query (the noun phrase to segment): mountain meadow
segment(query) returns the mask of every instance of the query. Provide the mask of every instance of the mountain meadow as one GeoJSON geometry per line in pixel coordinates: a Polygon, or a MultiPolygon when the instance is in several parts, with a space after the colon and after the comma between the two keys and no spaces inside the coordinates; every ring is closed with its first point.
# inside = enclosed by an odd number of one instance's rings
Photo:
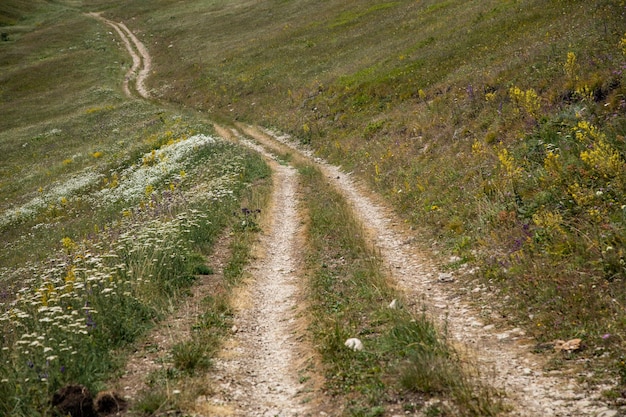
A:
{"type": "MultiPolygon", "coordinates": [[[[242,268],[253,256],[250,248],[259,231],[256,214],[266,211],[273,178],[267,161],[255,151],[217,136],[213,123],[229,126],[246,123],[285,133],[363,183],[392,207],[400,222],[415,234],[414,244],[431,257],[445,275],[454,276],[454,291],[473,305],[485,322],[521,328],[551,369],[568,372],[579,382],[602,385],[606,403],[620,404],[626,394],[626,1],[617,0],[401,0],[384,2],[369,0],[124,0],[3,0],[0,4],[0,400],[0,416],[52,416],[51,397],[65,383],[80,383],[97,392],[123,368],[126,355],[143,335],[184,300],[197,277],[211,274],[214,246],[226,235],[231,241],[223,288],[208,299],[197,338],[173,350],[181,376],[186,365],[201,367],[200,355],[212,356],[233,323],[228,291],[241,284],[242,268]],[[150,51],[149,99],[123,93],[122,84],[133,61],[114,30],[89,14],[96,11],[111,21],[124,22],[150,51]],[[579,350],[553,352],[554,341],[582,340],[579,350]]],[[[358,370],[360,378],[331,380],[326,390],[347,400],[344,415],[383,415],[390,376],[377,369],[393,355],[410,356],[406,343],[399,354],[390,347],[358,370]]],[[[463,414],[431,406],[427,415],[498,415],[507,411],[493,391],[468,385],[416,387],[407,382],[401,390],[451,397],[463,414]]],[[[327,266],[337,261],[344,247],[327,246],[311,238],[311,256],[327,266]]],[[[145,397],[136,415],[158,415],[169,396],[145,397]]],[[[323,219],[324,211],[341,199],[329,191],[319,192],[325,203],[310,202],[307,210],[323,219]]],[[[298,167],[311,195],[327,186],[310,167],[298,167]]],[[[340,233],[359,235],[340,218],[329,221],[317,237],[340,233]]],[[[426,324],[419,336],[433,338],[439,356],[459,360],[426,324]]],[[[349,360],[339,354],[324,364],[332,372],[350,372],[337,364],[349,360]]],[[[331,319],[314,345],[341,326],[331,319]]],[[[354,260],[373,249],[359,241],[354,260]]],[[[328,294],[310,295],[322,305],[328,294]]]]}

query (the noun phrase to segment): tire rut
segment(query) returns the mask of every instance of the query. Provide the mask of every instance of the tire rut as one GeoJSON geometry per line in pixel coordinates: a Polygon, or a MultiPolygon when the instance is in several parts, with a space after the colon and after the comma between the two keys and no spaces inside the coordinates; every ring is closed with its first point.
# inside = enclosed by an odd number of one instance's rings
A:
{"type": "MultiPolygon", "coordinates": [[[[295,354],[300,351],[297,314],[298,284],[296,271],[298,266],[298,239],[300,223],[297,208],[297,174],[294,168],[272,163],[274,189],[269,209],[265,215],[266,229],[256,247],[256,260],[247,268],[248,284],[233,304],[238,305],[233,337],[225,343],[225,347],[217,359],[211,377],[216,394],[200,399],[200,406],[209,416],[272,416],[289,417],[306,415],[301,392],[303,387],[298,378],[299,361],[295,354]]],[[[250,147],[267,155],[263,150],[249,143],[250,147]]]]}
{"type": "Polygon", "coordinates": [[[150,95],[145,85],[145,82],[151,70],[151,58],[147,49],[143,44],[123,22],[118,23],[100,16],[102,13],[92,12],[87,15],[101,21],[114,29],[123,43],[133,62],[131,67],[127,72],[124,80],[123,87],[125,93],[129,98],[133,98],[130,85],[134,80],[134,89],[141,98],[149,99],[150,95]]]}

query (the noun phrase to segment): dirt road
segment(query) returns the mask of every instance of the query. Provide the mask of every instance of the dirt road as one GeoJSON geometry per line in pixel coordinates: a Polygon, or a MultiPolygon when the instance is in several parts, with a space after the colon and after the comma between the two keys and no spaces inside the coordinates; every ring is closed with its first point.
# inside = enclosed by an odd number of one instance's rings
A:
{"type": "Polygon", "coordinates": [[[150,73],[152,64],[150,56],[147,49],[143,44],[125,24],[112,21],[101,16],[101,13],[91,12],[88,15],[101,21],[114,29],[123,43],[133,62],[131,67],[126,74],[123,86],[125,94],[129,97],[134,97],[131,89],[137,93],[141,98],[148,99],[150,95],[145,85],[145,82],[150,73]]]}
{"type": "MultiPolygon", "coordinates": [[[[217,130],[223,136],[242,139],[245,135],[263,146],[243,140],[244,144],[269,157],[271,148],[289,147],[318,164],[335,186],[351,204],[355,213],[369,228],[369,238],[380,250],[392,276],[407,295],[407,299],[424,300],[433,318],[441,323],[445,322],[454,340],[466,355],[475,359],[483,370],[483,376],[491,385],[506,392],[513,407],[511,415],[527,417],[542,416],[595,416],[610,417],[618,414],[601,406],[598,392],[587,391],[575,382],[575,376],[551,375],[545,372],[541,356],[530,353],[534,341],[525,338],[521,329],[496,330],[491,326],[485,326],[466,301],[456,296],[424,254],[417,251],[411,243],[411,232],[406,230],[388,207],[338,168],[313,157],[311,152],[297,146],[286,137],[254,127],[240,127],[238,134],[225,129],[217,130]]],[[[296,332],[297,262],[295,254],[298,250],[298,215],[296,207],[297,175],[292,168],[273,163],[275,189],[257,261],[248,270],[251,280],[247,291],[241,297],[233,336],[220,356],[213,379],[218,388],[215,396],[199,398],[199,408],[206,411],[205,415],[270,416],[308,415],[299,393],[297,354],[301,349],[296,332]]],[[[142,98],[150,97],[144,83],[150,71],[151,61],[147,50],[124,24],[112,22],[96,14],[90,14],[115,29],[134,61],[124,83],[126,94],[131,96],[129,83],[135,79],[135,89],[142,98]]]]}

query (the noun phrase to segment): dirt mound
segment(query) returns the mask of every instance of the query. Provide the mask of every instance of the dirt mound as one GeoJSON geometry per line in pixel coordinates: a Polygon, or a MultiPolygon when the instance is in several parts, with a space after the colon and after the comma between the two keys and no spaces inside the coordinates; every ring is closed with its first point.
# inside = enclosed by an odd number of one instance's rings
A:
{"type": "Polygon", "coordinates": [[[97,414],[94,408],[93,396],[85,386],[79,385],[67,385],[58,390],[53,396],[52,401],[52,405],[63,415],[69,415],[72,417],[97,417],[97,414]]]}

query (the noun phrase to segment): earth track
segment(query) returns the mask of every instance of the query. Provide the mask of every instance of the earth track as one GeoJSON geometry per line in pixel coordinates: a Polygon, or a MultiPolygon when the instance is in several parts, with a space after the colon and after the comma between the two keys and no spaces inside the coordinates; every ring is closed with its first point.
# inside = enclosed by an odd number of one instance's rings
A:
{"type": "MultiPolygon", "coordinates": [[[[424,304],[435,321],[447,328],[452,340],[482,371],[482,378],[492,386],[506,393],[513,407],[512,416],[523,417],[548,416],[593,416],[612,417],[618,413],[603,407],[599,390],[586,389],[576,383],[573,376],[545,373],[543,356],[532,354],[533,341],[525,337],[520,329],[496,330],[491,326],[485,326],[469,303],[457,296],[430,261],[411,244],[413,238],[384,202],[354,181],[349,175],[317,158],[309,151],[296,145],[286,137],[258,128],[240,125],[238,129],[268,149],[288,149],[316,163],[340,192],[345,196],[368,231],[371,242],[379,249],[391,276],[405,292],[409,307],[424,304]]],[[[215,395],[197,399],[198,407],[210,416],[300,416],[308,413],[301,403],[295,354],[299,349],[296,314],[297,286],[296,282],[298,219],[296,204],[296,175],[294,169],[273,163],[275,187],[271,207],[267,214],[268,228],[259,245],[262,250],[249,272],[251,277],[248,289],[239,300],[240,305],[233,336],[218,361],[216,375],[212,378],[218,388],[215,395]]],[[[135,78],[135,89],[142,98],[150,98],[144,83],[150,71],[151,61],[147,50],[123,23],[115,23],[95,13],[91,14],[116,30],[134,62],[125,79],[124,90],[131,97],[129,82],[135,78]]],[[[244,136],[218,127],[217,132],[225,137],[244,136]]],[[[270,152],[243,139],[246,145],[267,156],[270,152]]]]}
{"type": "Polygon", "coordinates": [[[151,58],[147,49],[143,44],[125,24],[112,21],[101,16],[101,13],[92,12],[87,15],[99,20],[106,24],[114,29],[123,43],[132,60],[133,64],[126,74],[123,85],[124,92],[130,98],[134,97],[131,91],[131,82],[134,82],[134,89],[141,98],[145,99],[149,99],[150,95],[145,85],[145,82],[151,70],[151,58]]]}
{"type": "Polygon", "coordinates": [[[254,417],[269,416],[292,417],[305,415],[305,410],[300,393],[302,386],[298,380],[298,366],[296,354],[300,351],[297,314],[298,284],[297,270],[299,223],[297,208],[297,172],[292,168],[272,162],[274,189],[269,209],[264,217],[265,231],[256,246],[255,261],[247,268],[248,283],[235,301],[236,309],[234,335],[225,343],[225,347],[215,362],[215,368],[211,373],[212,386],[217,390],[214,396],[204,399],[207,416],[245,416],[254,417]]]}

